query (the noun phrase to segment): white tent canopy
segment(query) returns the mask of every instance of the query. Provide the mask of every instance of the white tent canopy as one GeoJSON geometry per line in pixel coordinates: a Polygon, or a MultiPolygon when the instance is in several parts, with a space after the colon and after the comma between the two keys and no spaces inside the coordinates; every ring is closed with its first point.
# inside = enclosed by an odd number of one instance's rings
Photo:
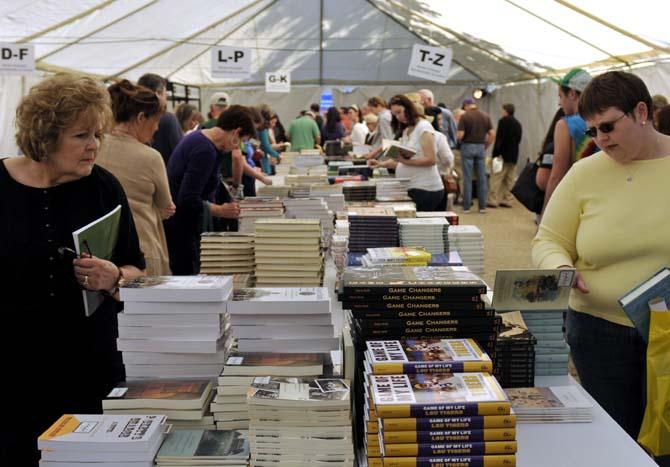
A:
{"type": "MultiPolygon", "coordinates": [[[[429,87],[438,99],[455,106],[475,87],[494,83],[499,89],[482,104],[496,118],[501,97],[507,96],[517,104],[519,118],[532,129],[523,143],[530,148],[537,143],[556,106],[555,89],[545,83],[545,77],[559,75],[575,65],[597,70],[660,63],[670,57],[670,40],[665,23],[650,18],[668,18],[670,3],[660,0],[637,0],[633,8],[641,14],[631,14],[631,4],[601,0],[287,0],[0,0],[0,42],[34,43],[38,69],[44,72],[75,71],[103,79],[126,78],[134,80],[148,71],[159,74],[175,82],[205,87],[203,98],[216,88],[230,89],[236,102],[250,104],[269,102],[286,121],[310,102],[317,101],[321,88],[334,87],[335,104],[353,103],[377,94],[388,97],[394,93],[429,87]],[[407,75],[412,47],[415,43],[449,47],[454,54],[446,87],[407,75]],[[252,74],[246,81],[212,78],[210,51],[215,44],[252,48],[252,74]],[[292,91],[289,95],[266,94],[263,87],[265,72],[291,71],[292,91]]],[[[11,115],[20,96],[24,94],[34,77],[20,80],[0,76],[0,152],[12,151],[11,115]]],[[[662,81],[652,92],[668,93],[668,85],[662,81]]]]}

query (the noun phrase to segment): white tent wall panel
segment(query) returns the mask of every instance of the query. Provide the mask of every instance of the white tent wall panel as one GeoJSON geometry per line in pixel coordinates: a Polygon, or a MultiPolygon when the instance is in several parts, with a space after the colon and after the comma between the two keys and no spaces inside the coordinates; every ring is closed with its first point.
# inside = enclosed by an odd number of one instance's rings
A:
{"type": "Polygon", "coordinates": [[[0,76],[0,157],[7,156],[12,156],[20,154],[15,142],[15,111],[22,97],[27,94],[30,87],[42,80],[41,75],[21,76],[0,76]]]}

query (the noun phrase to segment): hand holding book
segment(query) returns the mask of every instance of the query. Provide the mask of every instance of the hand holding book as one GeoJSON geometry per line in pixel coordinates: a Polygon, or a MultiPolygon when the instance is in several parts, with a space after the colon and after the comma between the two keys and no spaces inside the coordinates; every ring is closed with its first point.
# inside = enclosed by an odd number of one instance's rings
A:
{"type": "Polygon", "coordinates": [[[104,260],[87,254],[83,254],[80,258],[73,260],[74,268],[78,281],[85,289],[93,291],[100,290],[111,290],[115,288],[119,273],[119,269],[115,264],[110,261],[104,260]]]}

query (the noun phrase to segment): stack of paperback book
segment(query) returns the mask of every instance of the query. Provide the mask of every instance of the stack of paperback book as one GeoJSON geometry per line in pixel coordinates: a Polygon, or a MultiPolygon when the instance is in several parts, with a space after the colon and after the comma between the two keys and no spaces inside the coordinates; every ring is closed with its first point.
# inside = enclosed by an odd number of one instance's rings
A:
{"type": "MultiPolygon", "coordinates": [[[[511,413],[511,405],[505,393],[493,376],[481,372],[458,373],[375,375],[368,375],[368,416],[371,421],[377,420],[379,449],[368,443],[367,461],[369,466],[441,465],[515,466],[517,449],[515,421],[511,413]]],[[[374,435],[369,437],[369,442],[375,439],[374,435]]]]}
{"type": "Polygon", "coordinates": [[[376,199],[379,201],[407,201],[412,199],[408,195],[408,187],[410,179],[404,178],[382,178],[380,179],[375,179],[376,187],[376,199]]]}
{"type": "Polygon", "coordinates": [[[228,306],[234,336],[236,337],[238,351],[245,352],[327,353],[338,348],[338,340],[334,336],[330,306],[330,297],[326,288],[258,288],[236,289],[228,306]]]}
{"type": "Polygon", "coordinates": [[[330,245],[330,239],[334,230],[334,212],[329,210],[327,205],[323,198],[314,197],[312,198],[288,198],[284,200],[285,213],[285,217],[291,219],[318,219],[321,224],[321,242],[325,249],[330,245]]]}
{"type": "Polygon", "coordinates": [[[334,213],[344,210],[345,202],[342,185],[340,184],[314,184],[310,186],[310,197],[322,197],[326,203],[328,209],[334,213]]]}
{"type": "Polygon", "coordinates": [[[249,414],[246,399],[247,391],[258,377],[262,383],[267,376],[284,377],[317,377],[324,372],[323,358],[322,354],[310,353],[293,353],[289,354],[273,353],[238,353],[229,357],[218,380],[217,394],[211,408],[218,429],[249,429],[249,414]]]}
{"type": "Polygon", "coordinates": [[[262,198],[279,198],[281,199],[289,197],[290,191],[290,187],[286,185],[276,185],[264,185],[258,188],[257,193],[257,197],[262,198]]]}
{"type": "Polygon", "coordinates": [[[213,417],[210,412],[210,402],[214,395],[211,380],[153,380],[131,381],[119,383],[102,402],[104,414],[158,414],[165,415],[169,423],[174,427],[193,429],[215,429],[213,417]]]}
{"type": "Polygon", "coordinates": [[[575,270],[566,268],[554,270],[497,270],[493,298],[493,305],[498,311],[520,310],[525,324],[537,341],[535,348],[535,376],[556,375],[568,374],[569,347],[566,342],[563,331],[563,315],[567,309],[570,290],[575,277],[575,270]]]}
{"type": "Polygon", "coordinates": [[[448,233],[449,245],[449,249],[458,251],[463,261],[464,266],[468,267],[471,271],[477,274],[483,274],[484,270],[484,250],[483,235],[479,228],[473,225],[451,225],[448,233]]]}
{"type": "Polygon", "coordinates": [[[282,199],[278,198],[257,198],[247,198],[240,201],[239,232],[249,234],[255,232],[255,222],[257,219],[272,218],[284,218],[284,208],[282,199]]]}
{"type": "Polygon", "coordinates": [[[449,224],[446,218],[407,218],[398,220],[400,245],[404,247],[422,247],[431,253],[437,254],[444,253],[449,253],[449,224]]]}
{"type": "Polygon", "coordinates": [[[305,167],[307,168],[325,166],[325,161],[319,150],[315,149],[316,150],[302,150],[299,155],[295,156],[291,162],[291,166],[296,168],[305,167]]]}
{"type": "Polygon", "coordinates": [[[336,219],[335,224],[335,234],[344,236],[349,237],[350,233],[350,225],[348,220],[346,219],[336,219]]]}
{"type": "Polygon", "coordinates": [[[283,465],[294,467],[312,467],[322,465],[345,466],[353,466],[355,461],[351,426],[349,381],[337,378],[268,378],[257,378],[247,394],[250,418],[249,431],[252,465],[260,467],[283,465]]]}
{"type": "Polygon", "coordinates": [[[219,374],[233,341],[227,311],[227,301],[232,292],[233,282],[231,276],[146,276],[128,282],[120,289],[120,297],[124,304],[124,312],[118,315],[118,350],[122,351],[127,379],[180,378],[213,378],[219,374]]]}
{"type": "Polygon", "coordinates": [[[338,284],[340,283],[342,275],[348,263],[348,243],[349,237],[344,235],[339,235],[335,234],[332,237],[329,251],[334,263],[336,270],[336,291],[339,287],[338,284]]]}
{"type": "Polygon", "coordinates": [[[289,151],[281,153],[281,159],[280,163],[275,166],[276,174],[279,176],[283,176],[289,173],[293,163],[295,159],[301,153],[293,151],[289,151]]]}
{"type": "Polygon", "coordinates": [[[356,201],[374,201],[376,198],[376,186],[374,183],[367,181],[351,181],[343,183],[343,193],[347,202],[356,201]]]}
{"type": "Polygon", "coordinates": [[[442,218],[446,218],[450,225],[459,225],[459,218],[458,214],[452,211],[424,211],[422,212],[417,212],[416,217],[423,218],[431,218],[435,217],[442,218]]]}
{"type": "Polygon", "coordinates": [[[427,266],[431,259],[432,255],[422,247],[390,247],[388,248],[367,248],[367,254],[361,257],[361,262],[364,267],[388,266],[427,266]]]}
{"type": "Polygon", "coordinates": [[[416,218],[417,216],[416,206],[413,202],[409,202],[403,203],[394,202],[389,205],[395,212],[398,219],[405,218],[416,218]]]}
{"type": "Polygon", "coordinates": [[[347,216],[349,223],[349,247],[350,251],[359,252],[366,252],[368,248],[396,247],[399,246],[399,240],[397,216],[392,208],[356,208],[348,211],[347,216]]]}
{"type": "Polygon", "coordinates": [[[63,415],[38,438],[38,448],[41,452],[40,466],[51,467],[75,466],[86,467],[116,467],[122,465],[142,467],[153,467],[155,455],[164,439],[165,417],[160,415],[63,415]]]}
{"type": "Polygon", "coordinates": [[[293,188],[296,187],[306,187],[307,191],[305,195],[309,196],[309,187],[313,184],[323,184],[328,183],[327,175],[325,171],[326,167],[322,166],[324,170],[314,170],[314,169],[298,171],[303,173],[290,174],[285,176],[285,184],[291,186],[293,196],[295,196],[293,188]]]}
{"type": "Polygon", "coordinates": [[[536,340],[527,327],[520,312],[511,312],[501,313],[502,323],[502,328],[498,336],[495,361],[493,374],[504,388],[519,387],[529,387],[534,386],[535,362],[535,350],[536,340]]]}
{"type": "Polygon", "coordinates": [[[576,384],[572,386],[531,387],[506,389],[507,394],[520,423],[569,423],[592,422],[591,410],[593,406],[576,384]]]}
{"type": "Polygon", "coordinates": [[[254,235],[234,232],[206,232],[201,234],[200,251],[200,273],[205,274],[225,275],[242,274],[253,274],[254,270],[254,235]]]}
{"type": "Polygon", "coordinates": [[[349,160],[329,160],[327,164],[328,168],[328,175],[339,175],[339,168],[344,167],[353,167],[354,165],[353,161],[349,160]]]}
{"type": "Polygon", "coordinates": [[[156,467],[199,467],[210,466],[247,467],[250,453],[248,437],[240,431],[230,430],[219,431],[209,430],[193,430],[173,429],[167,436],[156,457],[156,467]]]}
{"type": "Polygon", "coordinates": [[[321,249],[321,224],[319,220],[313,219],[260,219],[256,222],[255,257],[257,286],[266,287],[322,286],[323,281],[324,259],[321,249]]]}

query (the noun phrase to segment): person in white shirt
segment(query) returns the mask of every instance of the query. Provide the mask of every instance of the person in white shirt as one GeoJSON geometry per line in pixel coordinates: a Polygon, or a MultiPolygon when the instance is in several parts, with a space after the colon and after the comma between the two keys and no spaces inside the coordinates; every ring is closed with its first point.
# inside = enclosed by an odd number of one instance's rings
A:
{"type": "Polygon", "coordinates": [[[353,124],[350,137],[353,145],[365,145],[365,139],[368,133],[368,129],[366,125],[361,122],[360,112],[357,105],[351,105],[348,110],[348,115],[353,124]]]}
{"type": "Polygon", "coordinates": [[[392,123],[394,130],[403,132],[399,143],[415,150],[416,154],[409,159],[401,157],[397,160],[390,159],[382,161],[372,160],[368,162],[371,167],[383,167],[395,169],[397,178],[406,178],[410,179],[408,194],[416,204],[417,211],[435,211],[441,205],[444,195],[443,184],[437,168],[437,151],[434,128],[425,118],[422,107],[418,107],[404,95],[396,95],[389,102],[393,118],[392,123]]]}

